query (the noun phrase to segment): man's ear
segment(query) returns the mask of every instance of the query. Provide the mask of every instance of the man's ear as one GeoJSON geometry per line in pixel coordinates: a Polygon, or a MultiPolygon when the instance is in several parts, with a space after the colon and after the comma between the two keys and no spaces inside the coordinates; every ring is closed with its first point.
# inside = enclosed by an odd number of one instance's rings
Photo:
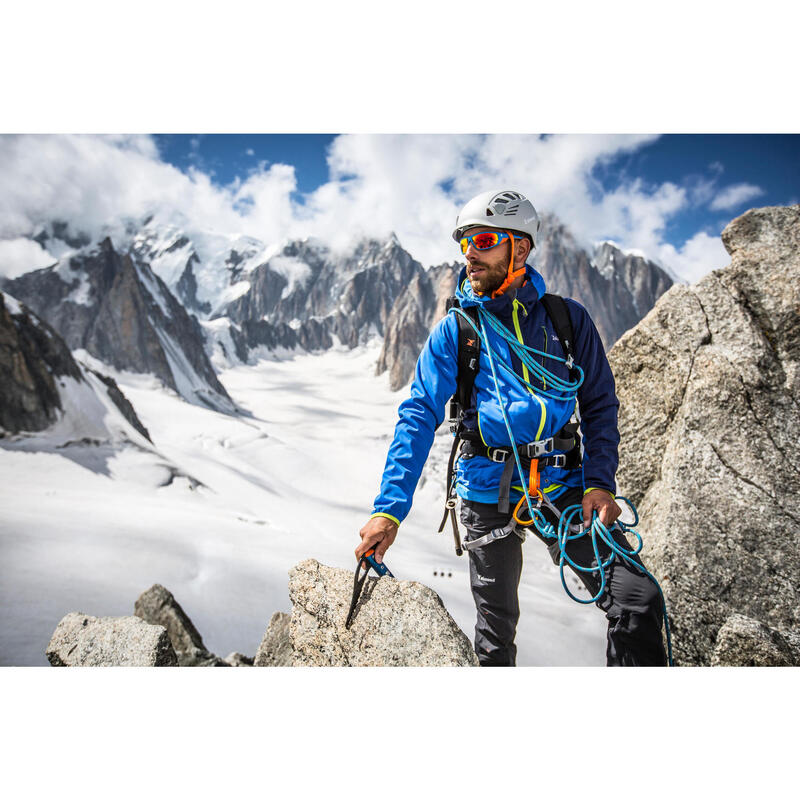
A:
{"type": "Polygon", "coordinates": [[[526,237],[522,237],[516,242],[517,248],[515,261],[517,261],[521,264],[524,264],[531,250],[531,241],[526,237]]]}

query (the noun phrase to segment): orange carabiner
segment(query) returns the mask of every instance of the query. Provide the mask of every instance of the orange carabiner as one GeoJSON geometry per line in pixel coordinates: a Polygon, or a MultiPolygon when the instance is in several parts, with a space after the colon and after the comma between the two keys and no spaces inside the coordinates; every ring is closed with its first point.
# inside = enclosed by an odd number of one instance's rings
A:
{"type": "MultiPolygon", "coordinates": [[[[540,475],[538,467],[538,460],[533,459],[531,463],[531,468],[529,481],[528,494],[532,499],[537,499],[540,503],[543,498],[540,488],[540,475]]],[[[514,521],[522,527],[526,527],[531,525],[535,522],[532,516],[529,520],[523,520],[519,518],[520,511],[523,510],[523,504],[527,505],[525,494],[518,502],[514,510],[513,517],[514,521]]]]}

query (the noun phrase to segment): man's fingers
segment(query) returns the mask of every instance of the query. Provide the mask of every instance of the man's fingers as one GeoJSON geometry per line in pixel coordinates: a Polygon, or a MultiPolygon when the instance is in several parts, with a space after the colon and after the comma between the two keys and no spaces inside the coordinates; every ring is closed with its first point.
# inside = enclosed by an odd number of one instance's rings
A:
{"type": "Polygon", "coordinates": [[[391,543],[386,536],[381,542],[376,545],[375,554],[375,560],[379,563],[383,563],[383,557],[391,543]]]}
{"type": "Polygon", "coordinates": [[[365,537],[355,551],[356,558],[360,559],[362,555],[377,543],[382,538],[382,534],[378,533],[372,533],[365,537]]]}
{"type": "Polygon", "coordinates": [[[582,505],[583,511],[583,528],[585,529],[590,526],[592,521],[592,517],[593,505],[591,501],[587,499],[582,505]]]}
{"type": "Polygon", "coordinates": [[[356,557],[359,558],[371,548],[375,548],[375,558],[378,563],[382,563],[383,557],[386,551],[393,543],[397,534],[397,525],[381,518],[374,518],[367,523],[358,534],[362,537],[362,541],[355,551],[356,557]]]}

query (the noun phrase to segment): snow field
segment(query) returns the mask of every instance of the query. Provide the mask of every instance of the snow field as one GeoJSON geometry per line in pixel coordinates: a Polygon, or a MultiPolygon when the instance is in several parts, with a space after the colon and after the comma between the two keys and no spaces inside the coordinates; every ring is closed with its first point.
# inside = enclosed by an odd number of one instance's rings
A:
{"type": "MultiPolygon", "coordinates": [[[[157,581],[171,590],[200,631],[208,648],[222,657],[235,649],[253,656],[274,610],[289,611],[288,570],[309,556],[329,565],[354,570],[358,531],[369,516],[404,391],[390,393],[386,376],[373,375],[381,343],[374,341],[365,347],[270,359],[227,369],[219,378],[229,393],[252,417],[232,417],[186,403],[150,378],[105,370],[114,376],[150,434],[155,446],[114,445],[61,447],[41,436],[34,442],[0,443],[0,664],[47,664],[44,651],[58,620],[72,610],[99,616],[132,614],[135,597],[157,581]]],[[[522,613],[517,640],[519,665],[603,665],[606,618],[596,608],[576,605],[564,593],[545,546],[529,536],[520,591],[522,613]]],[[[455,557],[450,526],[437,536],[443,503],[444,470],[451,440],[444,425],[439,431],[412,509],[385,561],[398,579],[419,580],[436,590],[459,625],[471,639],[475,613],[469,588],[467,556],[455,557]]]]}

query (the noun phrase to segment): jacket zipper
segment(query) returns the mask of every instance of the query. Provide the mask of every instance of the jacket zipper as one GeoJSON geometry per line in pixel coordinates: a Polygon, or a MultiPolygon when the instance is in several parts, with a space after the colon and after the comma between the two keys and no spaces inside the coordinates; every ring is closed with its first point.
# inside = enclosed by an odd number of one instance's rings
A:
{"type": "MultiPolygon", "coordinates": [[[[512,306],[512,319],[516,336],[520,344],[524,345],[519,319],[519,308],[521,308],[527,317],[527,312],[522,304],[515,297],[512,306]]],[[[530,387],[526,387],[529,392],[534,396],[539,403],[541,408],[541,415],[540,424],[536,436],[536,440],[540,439],[546,420],[546,406],[542,400],[533,391],[530,387]]],[[[530,384],[530,378],[528,370],[524,363],[522,363],[523,377],[530,384]]]]}

